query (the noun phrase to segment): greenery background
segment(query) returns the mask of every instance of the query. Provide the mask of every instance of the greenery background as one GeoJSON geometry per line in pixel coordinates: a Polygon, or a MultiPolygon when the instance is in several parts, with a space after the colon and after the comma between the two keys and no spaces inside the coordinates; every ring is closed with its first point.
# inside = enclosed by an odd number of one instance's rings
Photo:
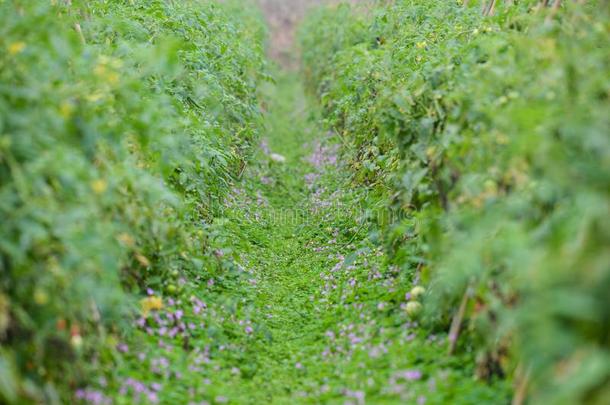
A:
{"type": "MultiPolygon", "coordinates": [[[[0,399],[9,403],[467,403],[521,403],[526,395],[532,403],[603,403],[609,391],[608,317],[608,189],[609,10],[606,2],[561,2],[561,8],[542,7],[538,1],[496,2],[493,14],[481,15],[482,2],[390,1],[372,5],[328,7],[312,12],[299,31],[302,79],[265,62],[264,45],[267,37],[275,50],[289,46],[293,24],[307,7],[279,8],[264,2],[272,32],[267,35],[257,8],[239,1],[0,1],[0,340],[0,399]],[[268,215],[297,208],[300,220],[279,224],[268,215]]],[[[276,52],[284,66],[295,68],[295,58],[276,52]]]]}

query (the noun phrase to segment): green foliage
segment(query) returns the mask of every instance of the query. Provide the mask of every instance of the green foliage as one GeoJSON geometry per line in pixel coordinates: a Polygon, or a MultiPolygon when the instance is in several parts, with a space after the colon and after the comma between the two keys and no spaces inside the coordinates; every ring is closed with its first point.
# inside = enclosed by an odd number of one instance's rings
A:
{"type": "Polygon", "coordinates": [[[487,384],[471,379],[474,364],[471,354],[447,357],[443,335],[435,335],[417,325],[405,307],[405,294],[411,290],[411,281],[394,266],[388,267],[382,250],[366,237],[366,187],[352,187],[348,171],[336,158],[335,137],[318,138],[323,131],[317,127],[317,108],[307,104],[295,75],[278,75],[277,85],[264,87],[267,129],[261,150],[235,185],[223,213],[207,231],[229,268],[214,275],[213,284],[187,285],[174,301],[164,298],[164,308],[136,321],[136,326],[122,336],[123,352],[113,354],[112,367],[103,367],[97,375],[105,378],[92,381],[85,392],[91,395],[102,393],[116,404],[145,402],[146,393],[162,403],[288,403],[292,404],[361,402],[374,403],[453,403],[458,404],[507,402],[511,385],[504,380],[487,384]],[[270,160],[270,151],[287,157],[283,165],[270,160]],[[186,333],[180,330],[180,322],[190,325],[186,333]],[[175,315],[180,311],[180,320],[175,323],[175,315]]]}
{"type": "Polygon", "coordinates": [[[132,293],[148,287],[163,290],[177,273],[188,281],[214,267],[202,227],[223,199],[230,179],[240,174],[261,125],[256,86],[264,76],[261,25],[257,16],[248,15],[237,3],[148,1],[112,2],[101,1],[41,2],[11,0],[0,2],[0,253],[0,402],[61,402],[62,388],[80,384],[87,376],[82,367],[85,361],[95,365],[99,350],[113,340],[107,338],[131,309],[132,293]]]}
{"type": "Polygon", "coordinates": [[[610,90],[609,9],[605,2],[565,3],[557,14],[533,1],[509,5],[499,1],[493,17],[482,16],[479,7],[465,7],[454,2],[403,0],[375,7],[369,18],[345,8],[327,10],[313,15],[302,32],[305,68],[329,122],[344,138],[356,181],[367,183],[372,191],[385,195],[392,220],[379,224],[386,246],[405,273],[419,273],[429,283],[427,303],[429,327],[447,327],[465,293],[467,300],[465,335],[459,339],[459,349],[478,351],[477,375],[482,378],[515,373],[529,382],[530,396],[535,403],[602,403],[609,393],[610,364],[607,293],[610,284],[609,227],[610,153],[609,130],[610,90]],[[319,46],[330,32],[338,32],[337,38],[319,46]]]}

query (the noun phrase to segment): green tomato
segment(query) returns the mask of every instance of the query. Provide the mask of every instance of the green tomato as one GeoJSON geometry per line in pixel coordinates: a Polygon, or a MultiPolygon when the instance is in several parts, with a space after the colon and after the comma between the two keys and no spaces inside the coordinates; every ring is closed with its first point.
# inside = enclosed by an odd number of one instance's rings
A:
{"type": "Polygon", "coordinates": [[[415,318],[419,316],[422,310],[422,304],[416,301],[411,301],[407,303],[406,307],[406,311],[408,315],[412,318],[415,318]]]}
{"type": "Polygon", "coordinates": [[[416,300],[425,293],[425,291],[424,287],[420,286],[414,286],[410,293],[411,295],[411,299],[416,300]]]}

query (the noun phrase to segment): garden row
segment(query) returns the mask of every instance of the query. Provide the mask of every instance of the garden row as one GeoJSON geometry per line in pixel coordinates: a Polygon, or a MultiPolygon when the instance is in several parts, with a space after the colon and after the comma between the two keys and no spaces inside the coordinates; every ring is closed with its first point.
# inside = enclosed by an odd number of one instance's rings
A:
{"type": "Polygon", "coordinates": [[[320,100],[328,124],[344,138],[344,153],[353,170],[353,181],[368,186],[372,202],[382,197],[384,212],[372,234],[379,238],[401,270],[425,281],[424,318],[429,329],[448,332],[447,355],[462,351],[477,352],[476,376],[481,379],[513,378],[516,404],[528,396],[536,403],[602,403],[610,394],[610,346],[608,292],[610,285],[610,114],[610,10],[606,1],[558,2],[518,1],[458,2],[415,0],[397,0],[367,8],[331,7],[312,14],[301,31],[304,70],[310,91],[320,100]]]}
{"type": "MultiPolygon", "coordinates": [[[[129,328],[126,319],[138,307],[138,295],[149,289],[171,296],[179,293],[188,283],[206,282],[208,271],[220,265],[217,257],[211,254],[204,227],[224,199],[230,179],[240,175],[261,125],[256,86],[265,77],[262,45],[263,33],[259,17],[247,14],[240,2],[135,0],[127,2],[87,1],[11,1],[0,2],[0,285],[0,403],[67,403],[75,388],[82,386],[117,340],[118,331],[129,328]]],[[[144,312],[163,305],[160,297],[152,296],[142,302],[144,312]]]]}

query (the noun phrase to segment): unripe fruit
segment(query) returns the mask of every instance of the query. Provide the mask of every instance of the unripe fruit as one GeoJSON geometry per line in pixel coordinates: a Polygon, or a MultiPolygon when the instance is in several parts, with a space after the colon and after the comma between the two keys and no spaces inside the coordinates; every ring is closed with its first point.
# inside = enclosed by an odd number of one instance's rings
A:
{"type": "Polygon", "coordinates": [[[276,153],[273,153],[269,155],[269,156],[272,161],[278,163],[284,163],[286,162],[286,158],[285,157],[281,155],[276,153]]]}
{"type": "Polygon", "coordinates": [[[416,300],[425,293],[425,291],[424,287],[420,286],[414,286],[410,293],[413,300],[416,300]]]}
{"type": "Polygon", "coordinates": [[[83,343],[83,338],[78,334],[74,334],[76,335],[71,336],[70,342],[73,348],[77,350],[78,350],[82,347],[83,343]]]}
{"type": "Polygon", "coordinates": [[[411,301],[406,304],[406,311],[409,316],[413,318],[417,317],[421,312],[422,310],[422,304],[416,301],[411,301]]]}

